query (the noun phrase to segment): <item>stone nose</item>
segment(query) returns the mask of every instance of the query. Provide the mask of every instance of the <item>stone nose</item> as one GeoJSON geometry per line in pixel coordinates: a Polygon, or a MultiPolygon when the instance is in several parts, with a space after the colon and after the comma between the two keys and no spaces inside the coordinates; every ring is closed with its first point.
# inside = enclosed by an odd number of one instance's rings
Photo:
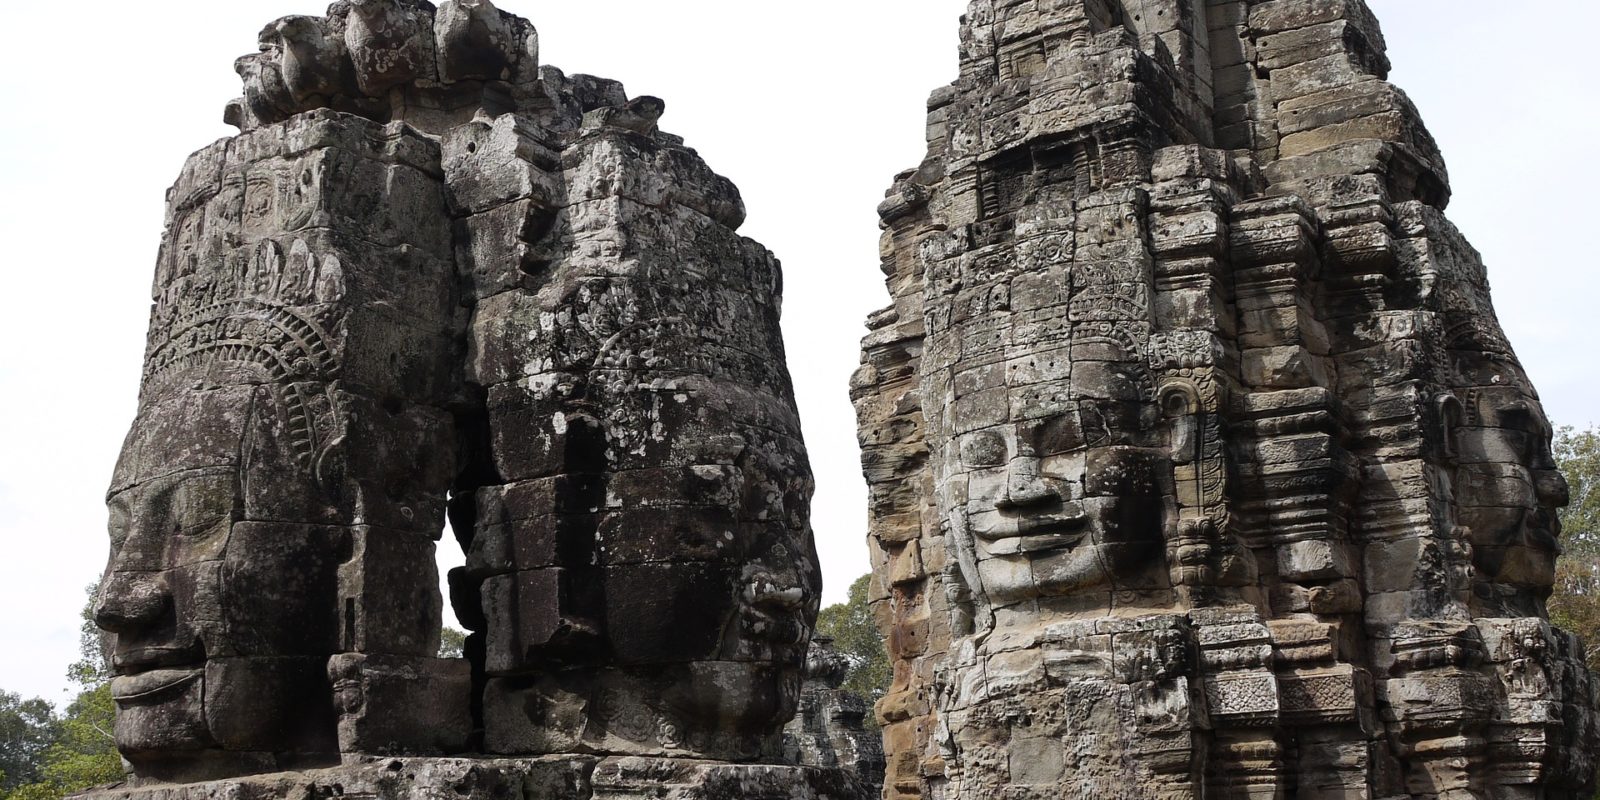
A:
{"type": "Polygon", "coordinates": [[[1037,458],[1017,458],[1012,461],[1007,470],[1006,490],[1004,496],[996,505],[1002,509],[1020,509],[1060,501],[1063,496],[1053,481],[1046,479],[1040,475],[1039,462],[1037,458]]]}
{"type": "Polygon", "coordinates": [[[155,623],[166,609],[170,597],[162,573],[148,572],[116,571],[107,576],[99,594],[94,612],[94,621],[99,628],[115,634],[127,634],[134,633],[155,623]]]}
{"type": "Polygon", "coordinates": [[[1561,471],[1557,469],[1537,471],[1534,476],[1535,490],[1539,500],[1542,504],[1559,508],[1566,507],[1570,502],[1570,487],[1561,471]]]}

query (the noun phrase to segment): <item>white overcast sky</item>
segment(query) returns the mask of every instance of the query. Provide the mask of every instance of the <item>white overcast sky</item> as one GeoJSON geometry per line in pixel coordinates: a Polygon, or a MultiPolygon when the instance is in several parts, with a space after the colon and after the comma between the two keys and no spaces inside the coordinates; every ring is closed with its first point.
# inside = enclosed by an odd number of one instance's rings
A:
{"type": "MultiPolygon", "coordinates": [[[[103,494],[135,404],[152,270],[161,231],[164,193],[189,153],[230,132],[221,122],[223,105],[239,90],[231,61],[254,48],[256,31],[277,15],[321,13],[318,0],[81,0],[7,3],[7,38],[0,60],[0,388],[0,689],[62,701],[85,586],[101,572],[106,554],[103,494]]],[[[763,242],[784,260],[787,283],[785,331],[818,486],[814,518],[831,603],[866,569],[865,508],[847,388],[865,315],[888,301],[877,266],[876,206],[893,175],[922,158],[924,99],[954,77],[957,21],[966,0],[815,0],[799,3],[735,0],[500,0],[501,7],[535,20],[546,64],[623,80],[631,94],[660,95],[669,107],[663,123],[741,187],[750,213],[744,233],[763,242]]],[[[1600,422],[1600,381],[1595,354],[1600,282],[1588,237],[1600,224],[1592,197],[1600,182],[1594,56],[1579,39],[1518,36],[1501,0],[1368,0],[1384,24],[1395,68],[1391,78],[1414,97],[1449,160],[1456,196],[1449,214],[1487,257],[1500,316],[1558,425],[1600,422]]],[[[1600,4],[1590,0],[1544,0],[1539,13],[1571,32],[1600,29],[1600,4]]]]}

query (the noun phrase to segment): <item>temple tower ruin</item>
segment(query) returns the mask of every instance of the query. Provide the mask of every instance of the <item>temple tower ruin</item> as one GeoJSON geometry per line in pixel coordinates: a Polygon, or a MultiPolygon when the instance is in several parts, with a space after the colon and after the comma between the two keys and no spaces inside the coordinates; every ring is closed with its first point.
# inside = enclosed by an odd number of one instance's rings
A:
{"type": "Polygon", "coordinates": [[[96,609],[115,665],[116,740],[132,771],[128,784],[96,794],[102,798],[531,796],[580,800],[650,796],[855,799],[862,790],[847,770],[782,763],[782,727],[795,713],[821,586],[809,517],[812,482],[779,329],[781,268],[769,250],[737,233],[746,213],[737,189],[675,136],[660,130],[661,99],[628,96],[619,82],[543,66],[533,25],[482,0],[340,0],[323,16],[285,16],[261,31],[258,52],[237,61],[245,92],[225,113],[240,132],[194,154],[169,194],[139,411],[110,490],[112,554],[96,609]],[[469,633],[465,658],[438,658],[442,606],[434,555],[448,517],[467,562],[449,576],[450,602],[469,633]]]}
{"type": "Polygon", "coordinates": [[[853,387],[870,502],[875,605],[895,662],[894,686],[879,706],[889,764],[885,798],[1588,798],[1597,739],[1593,683],[1577,639],[1546,620],[1566,488],[1550,457],[1551,425],[1493,314],[1483,261],[1443,214],[1450,192],[1444,162],[1411,101],[1391,83],[1380,25],[1360,0],[973,0],[961,24],[960,77],[929,97],[927,159],[897,177],[882,206],[882,262],[893,304],[872,316],[853,387]]]}

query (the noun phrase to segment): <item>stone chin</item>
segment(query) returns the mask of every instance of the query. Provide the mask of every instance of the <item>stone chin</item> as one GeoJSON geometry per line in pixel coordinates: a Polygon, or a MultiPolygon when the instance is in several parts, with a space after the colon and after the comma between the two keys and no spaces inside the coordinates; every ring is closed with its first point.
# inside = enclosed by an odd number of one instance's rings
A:
{"type": "Polygon", "coordinates": [[[806,620],[807,590],[760,570],[754,579],[747,580],[740,596],[740,638],[734,654],[778,665],[798,665],[804,663],[811,630],[806,620]]]}
{"type": "Polygon", "coordinates": [[[1554,585],[1557,559],[1562,551],[1556,532],[1559,528],[1553,513],[1541,507],[1532,509],[1496,509],[1507,513],[1508,519],[1496,520],[1493,512],[1465,513],[1462,518],[1477,540],[1473,549],[1478,567],[1485,576],[1498,583],[1546,591],[1554,585]]]}
{"type": "Polygon", "coordinates": [[[670,687],[665,698],[667,705],[694,722],[700,729],[745,734],[762,734],[772,729],[775,723],[792,718],[798,706],[798,699],[803,676],[800,665],[721,661],[693,663],[670,687]]]}
{"type": "Polygon", "coordinates": [[[117,745],[124,755],[134,758],[203,749],[213,743],[204,716],[205,675],[203,667],[179,669],[153,669],[116,678],[112,681],[111,689],[117,712],[114,734],[117,745]]]}

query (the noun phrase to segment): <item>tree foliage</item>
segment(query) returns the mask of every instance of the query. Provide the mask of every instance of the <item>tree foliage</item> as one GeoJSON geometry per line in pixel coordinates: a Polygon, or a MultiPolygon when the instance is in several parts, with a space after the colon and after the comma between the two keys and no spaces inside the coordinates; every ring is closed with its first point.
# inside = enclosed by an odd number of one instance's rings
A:
{"type": "Polygon", "coordinates": [[[1581,635],[1587,647],[1587,660],[1592,668],[1600,669],[1600,429],[1577,430],[1565,426],[1557,432],[1554,449],[1557,463],[1566,477],[1570,491],[1570,503],[1560,514],[1564,556],[1558,563],[1555,588],[1548,606],[1552,620],[1561,627],[1581,635]]]}
{"type": "Polygon", "coordinates": [[[465,642],[467,633],[447,625],[442,628],[440,645],[437,658],[460,658],[464,656],[465,642]]]}
{"type": "MultiPolygon", "coordinates": [[[[110,684],[111,674],[99,632],[92,622],[94,600],[98,586],[88,588],[89,599],[82,613],[83,623],[80,636],[80,660],[69,667],[68,678],[82,690],[61,716],[56,715],[47,702],[40,699],[26,702],[39,704],[49,715],[46,737],[21,768],[5,760],[0,767],[8,777],[0,786],[0,800],[58,800],[66,795],[121,779],[124,773],[113,739],[114,706],[110,684]]],[[[7,724],[6,705],[0,701],[0,726],[7,724]]],[[[0,699],[16,697],[0,693],[0,699]]]]}
{"type": "Polygon", "coordinates": [[[80,613],[80,631],[79,635],[80,659],[68,667],[68,680],[86,690],[109,682],[112,676],[111,667],[106,655],[107,647],[105,635],[94,622],[94,610],[99,590],[99,582],[86,587],[87,600],[80,613]]]}
{"type": "Polygon", "coordinates": [[[8,791],[37,779],[40,757],[55,737],[57,726],[54,709],[47,701],[37,698],[25,700],[17,694],[0,692],[0,790],[8,791]]]}
{"type": "Polygon", "coordinates": [[[847,602],[822,609],[819,615],[816,630],[819,635],[833,638],[835,649],[851,661],[851,669],[842,688],[861,694],[874,702],[884,695],[892,679],[892,672],[883,637],[874,621],[868,598],[871,575],[866,575],[854,582],[850,588],[847,602]]]}
{"type": "Polygon", "coordinates": [[[1554,448],[1557,462],[1566,476],[1570,491],[1570,504],[1560,513],[1564,543],[1568,553],[1590,557],[1600,557],[1600,429],[1592,428],[1580,432],[1566,426],[1557,432],[1554,448]]]}
{"type": "Polygon", "coordinates": [[[18,787],[6,795],[5,800],[57,800],[68,794],[119,780],[123,775],[121,761],[115,750],[111,734],[114,711],[109,682],[80,693],[60,720],[56,737],[42,753],[39,760],[36,780],[18,787]]]}

